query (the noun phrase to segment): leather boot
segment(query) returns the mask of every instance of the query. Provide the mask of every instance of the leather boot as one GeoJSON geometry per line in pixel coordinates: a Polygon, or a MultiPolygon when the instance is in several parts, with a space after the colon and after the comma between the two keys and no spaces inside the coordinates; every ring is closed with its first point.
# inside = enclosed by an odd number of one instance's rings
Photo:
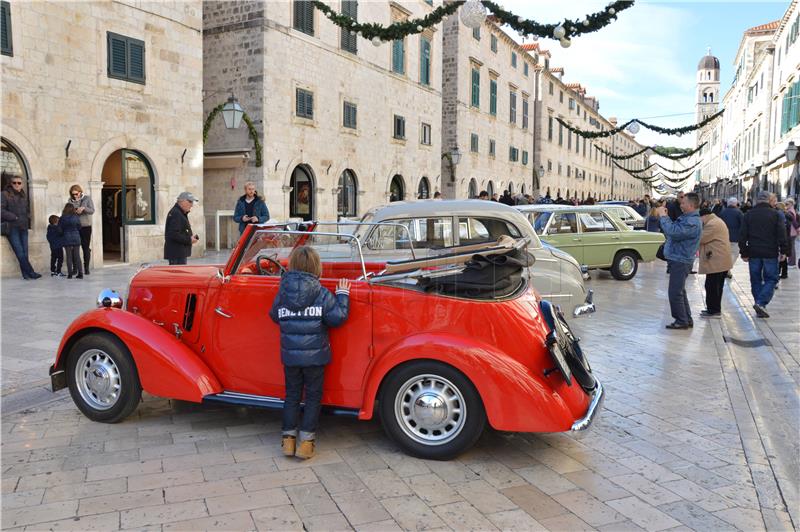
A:
{"type": "Polygon", "coordinates": [[[290,436],[286,435],[282,437],[282,448],[284,456],[294,456],[296,447],[296,436],[290,436]]]}
{"type": "Polygon", "coordinates": [[[299,458],[304,459],[308,459],[313,457],[315,453],[315,440],[302,440],[299,445],[295,454],[299,458]]]}

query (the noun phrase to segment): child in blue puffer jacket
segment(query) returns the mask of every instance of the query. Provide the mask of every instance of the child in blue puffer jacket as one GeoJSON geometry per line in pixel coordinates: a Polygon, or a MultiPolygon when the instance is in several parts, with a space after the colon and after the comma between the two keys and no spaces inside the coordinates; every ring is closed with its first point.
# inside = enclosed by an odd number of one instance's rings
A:
{"type": "Polygon", "coordinates": [[[270,312],[271,319],[280,326],[281,359],[284,366],[286,395],[283,410],[282,433],[282,447],[284,455],[306,459],[314,456],[315,434],[318,423],[323,387],[324,368],[332,358],[327,328],[340,326],[348,318],[350,281],[344,278],[339,281],[335,296],[320,285],[319,278],[322,273],[320,256],[312,247],[300,246],[289,255],[288,270],[283,276],[270,312]],[[299,435],[301,441],[297,444],[297,429],[301,396],[305,387],[305,405],[299,435]]]}
{"type": "Polygon", "coordinates": [[[62,244],[64,248],[68,272],[68,278],[72,279],[74,275],[78,279],[83,279],[83,275],[82,264],[80,258],[80,249],[81,245],[80,234],[80,219],[76,212],[75,208],[71,203],[67,203],[63,209],[61,218],[59,219],[58,226],[61,230],[62,234],[62,244]]]}

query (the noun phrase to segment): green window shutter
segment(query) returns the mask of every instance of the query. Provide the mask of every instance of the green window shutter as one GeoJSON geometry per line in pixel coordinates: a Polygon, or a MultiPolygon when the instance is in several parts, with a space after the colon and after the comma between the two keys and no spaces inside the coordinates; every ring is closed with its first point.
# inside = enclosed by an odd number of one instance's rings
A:
{"type": "Polygon", "coordinates": [[[793,88],[792,107],[791,105],[792,113],[790,119],[789,128],[790,130],[796,126],[800,120],[800,102],[798,102],[798,98],[800,98],[800,83],[794,83],[793,88]]]}
{"type": "Polygon", "coordinates": [[[392,68],[393,72],[400,74],[404,74],[404,41],[401,39],[393,41],[392,47],[392,68]]]}
{"type": "Polygon", "coordinates": [[[313,118],[313,93],[309,92],[305,92],[305,106],[306,116],[309,118],[313,118]]]}
{"type": "Polygon", "coordinates": [[[128,39],[128,63],[129,67],[128,76],[130,80],[142,82],[142,84],[145,80],[145,42],[134,39],[128,39]]]}
{"type": "Polygon", "coordinates": [[[108,47],[108,76],[123,79],[128,75],[128,64],[127,41],[124,37],[114,34],[108,33],[107,39],[108,47]]]}
{"type": "Polygon", "coordinates": [[[2,1],[0,4],[0,50],[3,55],[13,56],[13,49],[11,23],[10,3],[6,1],[2,1]]]}
{"type": "Polygon", "coordinates": [[[496,117],[497,111],[497,84],[496,80],[490,80],[490,114],[496,117]]]}
{"type": "Polygon", "coordinates": [[[426,85],[430,85],[430,73],[431,69],[430,66],[431,44],[429,40],[421,36],[420,41],[420,83],[426,85]]]}
{"type": "Polygon", "coordinates": [[[473,68],[472,73],[472,79],[471,102],[472,107],[479,107],[480,103],[480,93],[479,95],[480,87],[480,75],[479,70],[473,68]]]}
{"type": "Polygon", "coordinates": [[[516,93],[511,90],[510,96],[509,119],[510,123],[516,123],[516,93]]]}
{"type": "Polygon", "coordinates": [[[497,52],[497,45],[498,41],[496,36],[493,33],[491,36],[491,51],[495,53],[497,52]]]}
{"type": "Polygon", "coordinates": [[[313,93],[299,88],[296,91],[296,115],[299,117],[313,119],[313,93]]]}
{"type": "MultiPolygon", "coordinates": [[[[355,54],[357,53],[357,35],[351,35],[350,31],[344,28],[340,28],[341,40],[341,48],[346,51],[355,54]]],[[[348,16],[356,22],[358,18],[357,12],[358,10],[358,5],[356,0],[342,0],[342,14],[348,16]]]]}
{"type": "Polygon", "coordinates": [[[522,108],[522,129],[528,129],[529,111],[529,104],[527,99],[523,99],[522,108]]]}
{"type": "Polygon", "coordinates": [[[310,0],[295,0],[293,6],[294,22],[293,27],[298,30],[312,36],[314,35],[314,12],[315,8],[310,0]]]}

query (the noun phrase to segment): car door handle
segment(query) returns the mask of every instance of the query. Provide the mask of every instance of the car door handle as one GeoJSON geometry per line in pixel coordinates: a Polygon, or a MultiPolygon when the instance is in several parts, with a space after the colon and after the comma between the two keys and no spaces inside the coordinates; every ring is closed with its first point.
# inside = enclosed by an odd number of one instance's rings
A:
{"type": "Polygon", "coordinates": [[[227,313],[220,307],[216,307],[214,312],[221,316],[227,318],[232,318],[233,316],[227,313]]]}
{"type": "Polygon", "coordinates": [[[618,240],[621,238],[618,236],[612,236],[612,239],[614,240],[618,240]]]}
{"type": "Polygon", "coordinates": [[[579,238],[574,238],[571,240],[578,242],[576,241],[581,241],[581,239],[579,238]]]}

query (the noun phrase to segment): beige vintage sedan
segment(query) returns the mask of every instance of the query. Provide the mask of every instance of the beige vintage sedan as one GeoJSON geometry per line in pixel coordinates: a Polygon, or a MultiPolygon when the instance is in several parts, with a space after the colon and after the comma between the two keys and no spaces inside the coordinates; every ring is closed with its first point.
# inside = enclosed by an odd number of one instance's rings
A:
{"type": "Polygon", "coordinates": [[[584,275],[578,262],[568,254],[542,242],[525,216],[516,209],[497,202],[477,200],[421,200],[419,201],[395,202],[372,209],[365,214],[355,232],[364,246],[365,253],[374,252],[391,255],[393,251],[407,249],[412,245],[417,254],[430,255],[440,254],[450,247],[497,241],[501,236],[510,236],[514,238],[529,238],[528,250],[536,259],[528,274],[541,297],[561,306],[575,316],[595,312],[591,290],[587,290],[584,284],[584,275]],[[375,223],[391,223],[382,226],[375,223]]]}

